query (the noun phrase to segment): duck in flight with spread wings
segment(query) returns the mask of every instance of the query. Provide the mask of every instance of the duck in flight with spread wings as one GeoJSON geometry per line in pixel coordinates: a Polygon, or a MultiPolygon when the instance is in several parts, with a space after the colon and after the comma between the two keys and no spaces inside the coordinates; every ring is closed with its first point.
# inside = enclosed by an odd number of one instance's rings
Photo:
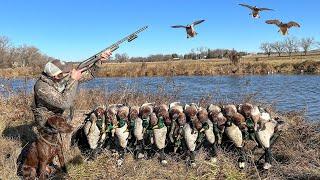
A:
{"type": "Polygon", "coordinates": [[[256,6],[252,6],[245,4],[238,4],[241,6],[246,7],[250,9],[251,9],[252,13],[248,14],[250,15],[254,18],[260,18],[260,12],[263,11],[271,11],[274,9],[264,8],[259,8],[256,6]]]}
{"type": "Polygon", "coordinates": [[[286,35],[288,34],[288,30],[292,27],[299,27],[300,29],[300,24],[296,23],[298,22],[291,21],[287,23],[284,23],[276,19],[272,20],[267,20],[266,23],[269,24],[274,24],[279,27],[279,31],[277,32],[281,32],[282,35],[286,35]]]}
{"type": "Polygon", "coordinates": [[[181,25],[171,26],[173,28],[185,28],[187,33],[187,38],[191,38],[196,36],[198,34],[195,30],[195,26],[205,21],[206,20],[199,20],[194,22],[190,25],[186,25],[186,26],[181,25]]]}

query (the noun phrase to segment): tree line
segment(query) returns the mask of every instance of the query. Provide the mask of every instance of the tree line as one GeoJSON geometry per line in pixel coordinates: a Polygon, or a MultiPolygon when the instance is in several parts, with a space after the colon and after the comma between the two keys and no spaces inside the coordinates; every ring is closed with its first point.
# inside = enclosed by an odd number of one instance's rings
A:
{"type": "Polygon", "coordinates": [[[18,47],[14,47],[8,38],[4,36],[0,36],[0,68],[5,68],[26,67],[36,67],[34,68],[40,67],[42,68],[45,64],[46,62],[55,59],[41,53],[39,49],[33,46],[23,45],[18,47]]]}
{"type": "MultiPolygon", "coordinates": [[[[161,54],[151,55],[147,57],[129,57],[126,53],[120,54],[115,54],[114,59],[113,57],[114,62],[152,62],[163,61],[178,60],[189,59],[187,60],[193,59],[191,60],[206,59],[210,59],[217,58],[215,59],[229,58],[230,54],[234,53],[234,50],[226,49],[211,49],[204,47],[201,47],[197,48],[191,49],[191,51],[185,54],[180,55],[176,53],[170,54],[161,54]]],[[[243,56],[249,54],[246,52],[239,52],[238,51],[239,55],[243,56]]]]}
{"type": "MultiPolygon", "coordinates": [[[[246,52],[238,52],[234,50],[226,49],[212,49],[204,47],[198,47],[200,48],[191,49],[191,51],[185,54],[180,54],[175,53],[171,54],[158,54],[152,55],[145,57],[129,57],[126,53],[120,54],[116,54],[112,57],[110,62],[150,62],[165,61],[176,60],[191,59],[195,60],[200,59],[220,59],[225,58],[229,59],[233,63],[237,63],[239,58],[234,57],[239,57],[249,54],[246,52]],[[235,61],[230,59],[236,59],[235,61]]],[[[0,68],[30,67],[43,67],[45,63],[49,61],[55,59],[40,52],[40,51],[37,47],[24,45],[17,47],[13,46],[9,39],[4,36],[0,36],[0,68]]],[[[313,38],[306,38],[298,39],[294,37],[289,37],[281,41],[277,41],[272,43],[266,42],[262,43],[260,47],[264,54],[271,56],[272,54],[276,54],[280,56],[284,54],[291,56],[293,53],[302,52],[306,55],[313,49],[319,47],[320,43],[313,38]]]]}
{"type": "Polygon", "coordinates": [[[285,53],[285,54],[290,56],[294,53],[296,53],[303,52],[305,56],[306,54],[307,56],[308,52],[315,48],[319,47],[319,42],[318,42],[312,37],[310,38],[306,38],[298,39],[294,37],[288,37],[281,41],[277,41],[272,43],[268,42],[265,42],[261,44],[260,48],[263,52],[264,54],[268,55],[268,57],[272,55],[272,54],[276,54],[280,56],[285,53]]]}

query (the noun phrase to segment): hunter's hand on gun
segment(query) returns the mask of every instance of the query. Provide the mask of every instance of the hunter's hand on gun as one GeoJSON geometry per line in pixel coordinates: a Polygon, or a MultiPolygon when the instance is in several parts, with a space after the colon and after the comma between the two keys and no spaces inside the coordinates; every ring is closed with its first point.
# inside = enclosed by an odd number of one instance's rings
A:
{"type": "Polygon", "coordinates": [[[73,69],[71,72],[71,78],[77,81],[79,81],[80,80],[82,76],[82,72],[80,68],[80,70],[73,69]]]}
{"type": "Polygon", "coordinates": [[[109,50],[104,51],[106,52],[101,53],[100,58],[101,63],[103,63],[107,62],[109,58],[112,54],[113,53],[109,50]]]}
{"type": "MultiPolygon", "coordinates": [[[[113,53],[109,50],[106,50],[106,51],[100,54],[100,59],[98,60],[102,63],[108,62],[107,61],[112,54],[113,53]]],[[[71,72],[71,78],[78,81],[79,80],[81,79],[82,75],[82,73],[83,69],[78,69],[80,70],[73,69],[71,72]]]]}

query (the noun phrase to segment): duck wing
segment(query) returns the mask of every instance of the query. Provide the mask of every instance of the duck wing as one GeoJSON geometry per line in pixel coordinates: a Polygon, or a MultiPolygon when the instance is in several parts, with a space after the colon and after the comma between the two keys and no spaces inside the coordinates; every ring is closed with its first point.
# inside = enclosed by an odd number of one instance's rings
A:
{"type": "Polygon", "coordinates": [[[259,8],[260,11],[275,11],[273,9],[265,8],[259,8]]]}
{"type": "Polygon", "coordinates": [[[288,28],[295,27],[300,27],[300,24],[296,23],[298,22],[290,21],[288,24],[287,22],[288,28]]]}
{"type": "Polygon", "coordinates": [[[170,27],[174,28],[186,28],[186,26],[180,25],[177,25],[173,26],[170,27]]]}
{"type": "Polygon", "coordinates": [[[254,10],[254,7],[246,4],[238,4],[241,6],[246,7],[252,10],[254,10]]]}
{"type": "Polygon", "coordinates": [[[197,21],[196,21],[191,24],[196,25],[197,25],[205,21],[206,20],[199,20],[197,21]]]}
{"type": "Polygon", "coordinates": [[[282,23],[278,20],[276,19],[274,20],[267,20],[266,23],[269,24],[274,24],[278,26],[282,23]]]}

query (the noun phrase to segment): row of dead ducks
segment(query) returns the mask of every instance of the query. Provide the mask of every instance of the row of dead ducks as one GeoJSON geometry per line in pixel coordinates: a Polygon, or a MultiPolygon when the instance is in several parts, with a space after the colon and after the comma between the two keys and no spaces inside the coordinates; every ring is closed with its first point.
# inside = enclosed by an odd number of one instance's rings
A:
{"type": "Polygon", "coordinates": [[[217,145],[223,144],[226,139],[234,145],[236,151],[239,155],[238,163],[240,168],[245,168],[245,153],[243,147],[245,143],[244,136],[244,132],[253,131],[255,136],[252,140],[260,147],[264,149],[264,160],[263,169],[270,169],[272,156],[271,151],[272,138],[282,129],[283,122],[278,118],[271,118],[271,112],[263,108],[248,103],[237,105],[231,105],[219,106],[211,104],[206,108],[200,107],[195,103],[182,105],[178,102],[174,102],[169,105],[162,104],[146,103],[141,106],[128,106],[121,104],[114,104],[107,107],[101,106],[94,109],[89,115],[83,129],[85,135],[89,146],[92,151],[99,149],[107,144],[114,143],[119,154],[117,165],[121,166],[124,161],[124,155],[125,151],[129,146],[133,146],[135,156],[137,159],[144,158],[148,150],[147,146],[152,148],[150,152],[158,152],[160,155],[160,162],[164,165],[168,163],[165,156],[165,150],[171,149],[174,152],[182,152],[186,154],[188,164],[193,167],[196,166],[195,158],[196,152],[200,147],[205,147],[208,151],[208,158],[215,163],[217,154],[217,145]],[[252,122],[252,128],[247,121],[248,119],[252,122]]]}

